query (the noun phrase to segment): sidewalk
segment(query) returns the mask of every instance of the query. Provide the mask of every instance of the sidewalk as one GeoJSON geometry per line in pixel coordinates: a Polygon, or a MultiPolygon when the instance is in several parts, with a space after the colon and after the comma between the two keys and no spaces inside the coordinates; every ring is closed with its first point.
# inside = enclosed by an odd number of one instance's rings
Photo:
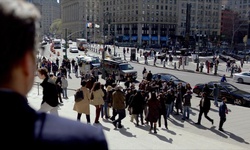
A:
{"type": "MultiPolygon", "coordinates": [[[[193,62],[191,57],[190,55],[186,67],[185,65],[183,70],[183,66],[178,67],[179,62],[178,59],[179,56],[173,56],[174,59],[173,60],[172,64],[171,64],[168,62],[165,63],[165,68],[164,65],[164,61],[161,63],[160,59],[157,59],[156,64],[155,66],[157,67],[171,69],[175,69],[175,70],[191,72],[196,73],[200,73],[208,75],[214,75],[214,67],[211,73],[211,71],[210,70],[208,74],[207,71],[207,70],[204,64],[203,72],[200,72],[200,67],[198,72],[197,70],[196,72],[197,67],[197,63],[193,62]],[[175,66],[176,63],[176,68],[175,66]]],[[[225,74],[227,78],[231,78],[231,72],[226,72],[226,62],[225,62],[221,60],[220,61],[217,72],[217,76],[221,76],[225,74]]],[[[132,62],[132,63],[136,63],[145,64],[144,56],[140,57],[140,53],[136,53],[136,61],[130,61],[130,52],[128,53],[126,52],[125,56],[126,60],[132,62]]],[[[116,49],[115,51],[118,57],[121,57],[124,61],[123,48],[124,47],[116,47],[116,49]]],[[[248,63],[244,63],[243,68],[241,68],[243,72],[246,71],[250,71],[250,62],[248,63]]],[[[211,60],[212,58],[212,56],[202,57],[200,55],[200,62],[205,62],[206,59],[211,60]]],[[[148,65],[153,66],[154,64],[154,58],[150,58],[149,56],[148,61],[148,65]]],[[[97,46],[95,45],[90,49],[91,51],[97,53],[94,51],[95,49],[97,50],[101,47],[102,49],[102,46],[97,46]]],[[[114,53],[114,48],[111,46],[109,44],[109,47],[111,47],[111,55],[115,54],[114,53]]],[[[240,66],[240,61],[236,61],[237,66],[240,66]]],[[[141,51],[143,51],[143,49],[138,50],[141,51]]],[[[96,52],[99,54],[101,55],[101,53],[96,52]]]]}
{"type": "MultiPolygon", "coordinates": [[[[150,126],[146,125],[135,127],[134,123],[130,122],[130,115],[126,110],[126,116],[122,122],[125,128],[119,129],[115,129],[110,120],[102,119],[100,117],[100,125],[93,124],[93,126],[103,128],[105,134],[107,138],[110,150],[137,149],[135,150],[143,149],[156,150],[171,149],[182,150],[191,149],[199,149],[210,150],[221,149],[244,150],[249,146],[250,136],[246,131],[248,131],[249,120],[245,114],[249,113],[249,108],[242,108],[237,106],[229,105],[230,109],[234,112],[228,116],[227,121],[224,126],[227,132],[223,133],[218,130],[219,117],[218,116],[218,108],[211,106],[211,111],[209,112],[209,116],[214,119],[215,124],[213,125],[203,117],[202,126],[197,126],[193,123],[197,121],[199,110],[198,105],[200,98],[193,96],[190,116],[190,120],[184,121],[181,119],[181,115],[177,116],[172,114],[168,120],[168,130],[165,129],[163,123],[161,128],[157,126],[158,132],[157,134],[150,134],[148,131],[150,126]]],[[[73,110],[74,100],[73,91],[68,91],[68,95],[69,99],[64,100],[64,105],[59,107],[59,116],[71,119],[76,121],[77,113],[73,110]]],[[[28,96],[29,103],[34,109],[38,110],[40,106],[42,98],[42,88],[36,85],[34,85],[28,96]]],[[[73,76],[69,81],[70,88],[75,89],[79,87],[80,79],[73,76]]],[[[91,104],[90,111],[90,117],[92,123],[95,117],[95,108],[91,104]]],[[[196,63],[189,63],[186,69],[194,70],[196,67],[196,63]]],[[[87,123],[84,114],[81,119],[81,122],[87,123]]],[[[121,54],[123,53],[121,48],[116,51],[121,54]]],[[[100,79],[101,84],[106,82],[104,80],[100,79]]],[[[153,61],[150,59],[150,65],[153,65],[153,61]]],[[[169,65],[168,68],[173,69],[173,66],[169,65]]],[[[142,57],[140,63],[144,63],[143,59],[142,57]]],[[[158,67],[163,67],[159,64],[157,64],[158,67]]],[[[129,54],[126,54],[127,58],[129,58],[129,54]]],[[[36,83],[40,80],[36,78],[36,83]]],[[[124,87],[124,82],[120,84],[124,87]]],[[[181,67],[179,71],[182,71],[181,67]]],[[[112,113],[111,109],[110,113],[112,113]]]]}
{"type": "MultiPolygon", "coordinates": [[[[202,126],[197,126],[193,123],[198,119],[198,109],[194,106],[197,106],[199,102],[199,98],[195,97],[192,100],[192,107],[190,116],[190,120],[183,121],[181,118],[182,116],[171,115],[168,121],[168,130],[165,129],[162,123],[162,127],[158,127],[157,123],[158,134],[150,134],[148,131],[150,127],[147,125],[141,125],[137,128],[134,123],[130,122],[130,116],[126,110],[126,116],[122,122],[125,128],[119,129],[114,129],[114,127],[110,120],[102,119],[100,117],[100,125],[93,124],[94,127],[103,128],[105,134],[108,141],[109,147],[110,150],[136,149],[136,150],[145,149],[150,150],[177,149],[175,150],[197,149],[201,150],[202,149],[207,150],[216,149],[221,150],[221,149],[244,150],[248,145],[243,142],[239,142],[237,138],[241,137],[237,134],[240,137],[232,136],[232,132],[235,128],[235,122],[232,115],[229,118],[229,119],[225,125],[225,129],[231,131],[228,133],[222,133],[217,130],[219,119],[215,106],[211,106],[211,111],[208,115],[215,120],[215,125],[213,125],[204,118],[202,120],[202,126]]],[[[69,99],[65,100],[64,98],[64,105],[59,107],[59,116],[71,119],[76,121],[77,113],[73,109],[74,101],[74,97],[71,91],[69,95],[69,99]]],[[[34,86],[27,96],[29,103],[34,109],[38,110],[40,106],[42,98],[42,89],[39,89],[39,95],[38,92],[37,86],[34,86]]],[[[90,110],[90,116],[92,124],[95,117],[95,107],[91,105],[90,110]]],[[[81,122],[87,123],[86,122],[85,114],[81,117],[81,122]]],[[[234,107],[230,106],[230,110],[231,108],[235,113],[239,107],[234,107]]],[[[69,84],[78,80],[76,77],[71,79],[69,84]]],[[[247,113],[248,110],[244,110],[244,107],[241,113],[247,113]]],[[[101,84],[105,82],[104,80],[100,80],[101,84]]],[[[238,117],[239,114],[234,118],[238,117]]],[[[245,130],[243,129],[237,129],[240,130],[245,130]]],[[[112,113],[112,110],[109,112],[112,113]]]]}
{"type": "MultiPolygon", "coordinates": [[[[168,121],[168,130],[165,129],[163,124],[160,128],[157,124],[158,134],[151,134],[147,131],[151,128],[147,125],[141,125],[137,128],[134,123],[130,122],[130,115],[126,110],[126,116],[122,122],[125,128],[119,129],[114,129],[114,127],[110,120],[103,119],[99,119],[101,125],[91,124],[94,126],[99,128],[103,128],[105,134],[109,145],[109,150],[145,150],[166,150],[164,149],[183,150],[191,149],[198,150],[219,150],[223,149],[238,150],[244,150],[249,149],[249,143],[250,139],[249,126],[250,122],[248,118],[249,108],[241,107],[229,104],[228,106],[233,113],[230,113],[224,126],[225,133],[218,131],[218,125],[219,121],[218,112],[218,108],[212,105],[209,114],[210,117],[214,119],[214,125],[213,125],[203,117],[201,127],[194,124],[197,120],[199,112],[198,104],[200,99],[194,95],[192,99],[192,106],[190,116],[190,120],[183,121],[180,115],[171,115],[168,121]]],[[[77,113],[73,111],[74,99],[74,91],[68,90],[68,100],[63,99],[64,105],[59,107],[59,116],[71,119],[76,121],[77,113]]],[[[27,96],[29,103],[35,110],[39,109],[42,99],[42,89],[40,86],[34,85],[32,89],[27,96]]],[[[79,88],[80,79],[73,76],[69,81],[69,86],[73,89],[79,88]]],[[[190,62],[188,66],[185,66],[186,71],[191,71],[195,73],[196,65],[195,63],[190,62]]],[[[91,104],[90,111],[90,116],[92,124],[95,116],[95,108],[91,104]]],[[[223,67],[224,63],[220,63],[218,73],[224,73],[223,67]]],[[[116,52],[122,56],[122,48],[116,50],[116,52]]],[[[85,115],[83,115],[80,121],[86,123],[85,115]]],[[[158,59],[157,67],[163,67],[158,59]]],[[[174,69],[174,67],[170,65],[165,65],[170,69],[174,69]]],[[[144,58],[142,57],[139,62],[144,64],[144,58]]],[[[250,64],[245,64],[243,69],[249,67],[250,64]]],[[[149,60],[149,65],[153,65],[153,61],[149,60]]],[[[126,53],[126,57],[129,58],[130,53],[126,53]]],[[[100,79],[101,84],[105,82],[104,80],[100,79]]],[[[40,82],[40,80],[36,78],[35,82],[40,82]]],[[[123,81],[120,85],[124,86],[123,81]]],[[[183,72],[182,67],[179,70],[183,72]]],[[[101,54],[96,54],[101,57],[101,54]]],[[[163,123],[163,118],[161,122],[163,123]]],[[[112,113],[111,109],[110,113],[112,113]]]]}

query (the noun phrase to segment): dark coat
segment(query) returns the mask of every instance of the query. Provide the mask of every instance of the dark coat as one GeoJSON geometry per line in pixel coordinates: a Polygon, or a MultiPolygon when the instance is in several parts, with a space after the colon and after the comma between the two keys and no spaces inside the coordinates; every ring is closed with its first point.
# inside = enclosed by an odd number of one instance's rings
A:
{"type": "Polygon", "coordinates": [[[165,104],[166,98],[165,96],[160,96],[159,99],[161,107],[160,108],[160,115],[166,115],[166,108],[165,104]]]}
{"type": "Polygon", "coordinates": [[[147,121],[152,122],[157,122],[159,118],[160,112],[160,105],[161,107],[160,102],[158,99],[152,100],[154,99],[150,99],[147,104],[148,106],[148,113],[146,119],[147,121]]]}
{"type": "Polygon", "coordinates": [[[219,107],[219,116],[222,118],[226,118],[226,115],[228,112],[227,106],[225,102],[222,102],[220,106],[219,107]]]}
{"type": "Polygon", "coordinates": [[[129,105],[129,108],[132,108],[132,114],[139,114],[143,113],[143,111],[145,103],[144,99],[141,94],[138,94],[138,93],[134,95],[129,105]]]}
{"type": "Polygon", "coordinates": [[[11,149],[17,146],[14,144],[9,144],[10,141],[13,141],[13,134],[17,140],[18,138],[18,148],[31,149],[35,147],[44,148],[71,149],[77,149],[80,147],[84,147],[84,149],[99,149],[108,150],[107,142],[103,133],[103,129],[94,127],[86,124],[53,115],[47,113],[37,112],[30,106],[29,106],[27,98],[24,97],[19,94],[12,91],[2,90],[0,92],[0,97],[5,98],[9,98],[0,103],[4,106],[11,106],[12,110],[10,112],[9,107],[3,107],[0,111],[1,117],[3,124],[1,124],[1,129],[8,132],[2,132],[2,136],[4,137],[1,142],[1,146],[7,146],[11,149]],[[18,114],[22,121],[17,124],[17,120],[12,117],[18,114]]]}
{"type": "Polygon", "coordinates": [[[48,82],[48,76],[47,79],[46,77],[40,85],[43,87],[43,96],[42,105],[45,101],[48,104],[52,107],[54,107],[58,106],[58,93],[56,85],[52,83],[48,82]]]}
{"type": "Polygon", "coordinates": [[[208,113],[210,109],[211,105],[210,99],[207,97],[205,97],[201,99],[200,102],[200,110],[204,110],[203,111],[208,113]],[[204,100],[203,104],[202,106],[202,102],[204,100]]]}

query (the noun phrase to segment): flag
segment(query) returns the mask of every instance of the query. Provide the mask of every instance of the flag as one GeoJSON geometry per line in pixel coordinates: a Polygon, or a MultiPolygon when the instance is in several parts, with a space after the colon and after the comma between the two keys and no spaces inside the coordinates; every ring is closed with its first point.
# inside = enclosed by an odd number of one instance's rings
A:
{"type": "Polygon", "coordinates": [[[96,24],[95,23],[95,28],[100,28],[100,25],[96,24]]]}
{"type": "Polygon", "coordinates": [[[88,28],[92,28],[92,23],[87,23],[86,26],[88,28]]]}

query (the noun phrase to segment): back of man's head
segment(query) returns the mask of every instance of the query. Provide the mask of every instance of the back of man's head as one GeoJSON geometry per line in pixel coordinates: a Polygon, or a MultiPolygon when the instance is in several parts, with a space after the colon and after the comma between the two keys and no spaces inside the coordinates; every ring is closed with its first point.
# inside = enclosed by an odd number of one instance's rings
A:
{"type": "Polygon", "coordinates": [[[11,70],[16,65],[21,61],[25,54],[29,51],[33,51],[37,50],[37,30],[40,17],[40,13],[39,12],[34,5],[23,0],[0,0],[0,30],[1,28],[0,37],[1,50],[0,61],[0,71],[1,69],[0,78],[0,85],[4,84],[9,79],[11,70]]]}

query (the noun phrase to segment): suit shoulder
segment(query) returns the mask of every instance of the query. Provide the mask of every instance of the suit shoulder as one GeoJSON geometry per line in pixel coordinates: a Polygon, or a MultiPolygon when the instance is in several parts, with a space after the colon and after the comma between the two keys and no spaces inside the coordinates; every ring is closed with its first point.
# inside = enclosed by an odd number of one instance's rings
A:
{"type": "MultiPolygon", "coordinates": [[[[43,122],[43,127],[41,130],[42,139],[39,139],[46,143],[49,141],[53,141],[54,144],[58,145],[62,144],[62,145],[79,146],[84,146],[90,148],[104,149],[108,149],[107,146],[107,142],[103,131],[101,127],[96,127],[83,123],[65,118],[52,115],[48,114],[46,114],[46,115],[43,122]]],[[[38,126],[35,128],[39,128],[38,126]]]]}

